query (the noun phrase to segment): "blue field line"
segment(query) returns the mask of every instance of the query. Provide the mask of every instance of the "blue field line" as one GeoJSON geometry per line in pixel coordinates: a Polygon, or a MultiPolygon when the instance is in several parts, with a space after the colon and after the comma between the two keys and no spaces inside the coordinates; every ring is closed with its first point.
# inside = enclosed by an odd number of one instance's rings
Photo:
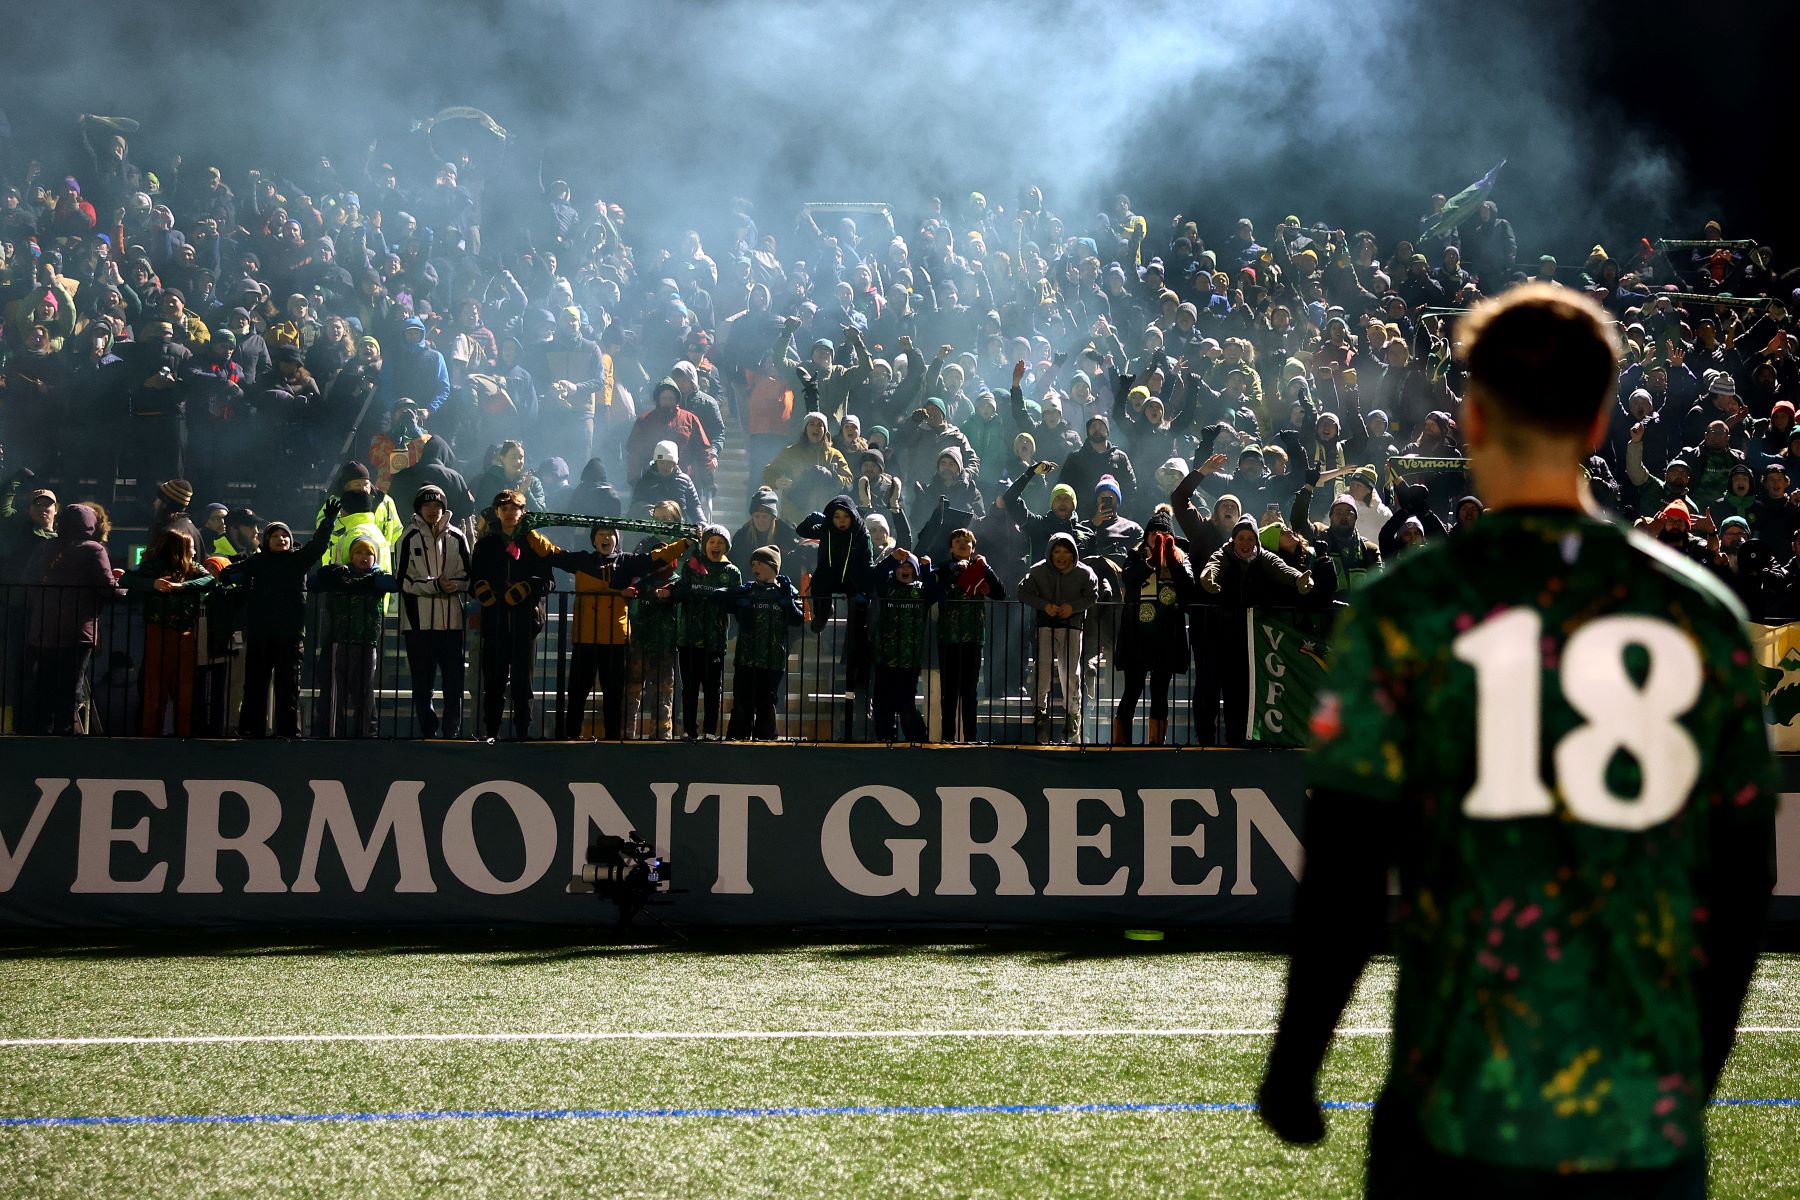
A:
{"type": "MultiPolygon", "coordinates": [[[[1090,1103],[1056,1104],[795,1106],[688,1108],[407,1110],[321,1113],[174,1114],[0,1117],[0,1128],[126,1126],[358,1123],[459,1120],[634,1120],[712,1118],[735,1119],[781,1117],[1026,1115],[1211,1113],[1254,1113],[1258,1105],[1248,1102],[1090,1103]]],[[[1720,1098],[1712,1104],[1723,1107],[1800,1107],[1800,1098],[1720,1098]]],[[[1374,1101],[1325,1101],[1321,1106],[1328,1111],[1367,1111],[1374,1108],[1374,1101]]]]}

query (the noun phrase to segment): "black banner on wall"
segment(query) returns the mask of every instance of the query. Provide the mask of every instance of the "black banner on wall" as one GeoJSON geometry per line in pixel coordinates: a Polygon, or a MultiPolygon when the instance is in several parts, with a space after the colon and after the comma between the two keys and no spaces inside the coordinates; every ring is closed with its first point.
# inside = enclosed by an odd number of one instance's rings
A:
{"type": "MultiPolygon", "coordinates": [[[[1062,750],[645,744],[258,743],[7,739],[0,761],[0,926],[83,927],[417,925],[611,922],[609,903],[567,890],[594,833],[638,831],[672,862],[677,888],[655,915],[684,924],[847,927],[947,924],[1180,926],[1270,924],[1287,919],[1301,862],[1302,755],[1279,751],[1062,750]]],[[[1800,758],[1788,758],[1778,851],[1777,920],[1800,920],[1800,758]]]]}
{"type": "Polygon", "coordinates": [[[638,831],[672,862],[677,892],[653,912],[671,922],[714,925],[1101,924],[1258,924],[1286,919],[1300,865],[1301,758],[1278,752],[1075,751],[971,748],[906,749],[662,744],[487,746],[438,743],[168,743],[94,740],[8,740],[0,775],[0,923],[13,926],[336,925],[611,922],[609,903],[567,890],[594,833],[638,831]]]}

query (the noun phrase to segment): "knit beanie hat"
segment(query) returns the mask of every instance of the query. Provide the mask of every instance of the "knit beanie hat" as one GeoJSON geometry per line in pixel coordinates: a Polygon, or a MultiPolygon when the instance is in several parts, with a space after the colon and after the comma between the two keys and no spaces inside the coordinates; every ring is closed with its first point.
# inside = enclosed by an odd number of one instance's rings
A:
{"type": "Polygon", "coordinates": [[[1104,474],[1095,486],[1095,494],[1096,500],[1102,493],[1110,493],[1114,500],[1115,505],[1122,504],[1122,491],[1115,477],[1110,474],[1104,474]]]}
{"type": "Polygon", "coordinates": [[[672,463],[679,463],[679,457],[678,447],[675,442],[666,440],[655,443],[653,454],[653,461],[666,461],[672,463]]]}
{"type": "Polygon", "coordinates": [[[1264,549],[1274,553],[1279,549],[1280,537],[1285,528],[1282,522],[1277,519],[1259,529],[1259,540],[1264,549]]]}
{"type": "Polygon", "coordinates": [[[862,452],[859,457],[858,465],[872,462],[881,469],[885,471],[885,456],[880,449],[871,448],[862,452]]]}
{"type": "Polygon", "coordinates": [[[716,536],[723,539],[728,551],[731,544],[730,532],[722,525],[716,524],[708,524],[702,528],[699,541],[702,550],[707,539],[716,536]]]}
{"type": "Polygon", "coordinates": [[[1743,528],[1747,533],[1750,528],[1749,522],[1743,516],[1733,516],[1725,519],[1721,522],[1720,527],[1721,532],[1726,529],[1736,526],[1743,528]]]}
{"type": "Polygon", "coordinates": [[[1692,515],[1688,508],[1678,500],[1667,505],[1658,515],[1659,519],[1678,522],[1685,527],[1691,527],[1692,521],[1692,515]]]}
{"type": "Polygon", "coordinates": [[[178,478],[165,481],[158,485],[158,495],[175,508],[185,510],[193,497],[193,487],[187,480],[178,478]]]}
{"type": "Polygon", "coordinates": [[[762,562],[768,565],[776,572],[780,573],[782,562],[782,555],[778,548],[771,545],[760,547],[751,553],[751,563],[762,562]]]}
{"type": "Polygon", "coordinates": [[[1050,496],[1053,507],[1059,498],[1066,498],[1072,506],[1078,502],[1074,489],[1066,484],[1057,484],[1052,488],[1050,496]]]}
{"type": "Polygon", "coordinates": [[[424,504],[434,500],[447,508],[447,499],[445,491],[436,485],[428,484],[420,488],[413,501],[413,510],[415,514],[420,512],[424,504]]]}
{"type": "Polygon", "coordinates": [[[780,508],[778,494],[771,488],[763,486],[753,495],[749,503],[748,512],[752,514],[759,511],[763,511],[778,517],[780,508]]]}

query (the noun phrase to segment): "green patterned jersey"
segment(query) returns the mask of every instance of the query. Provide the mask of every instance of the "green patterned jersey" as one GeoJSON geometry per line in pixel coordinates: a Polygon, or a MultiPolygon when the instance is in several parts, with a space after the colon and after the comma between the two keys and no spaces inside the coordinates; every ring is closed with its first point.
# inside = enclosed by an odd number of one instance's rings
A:
{"type": "Polygon", "coordinates": [[[1777,789],[1759,688],[1737,602],[1704,571],[1621,527],[1566,510],[1489,512],[1470,533],[1405,555],[1362,586],[1332,645],[1331,680],[1314,719],[1309,784],[1395,807],[1403,908],[1396,937],[1399,977],[1387,1098],[1414,1113],[1431,1144],[1448,1154],[1527,1169],[1594,1171],[1662,1166],[1700,1151],[1705,1099],[1695,979],[1710,819],[1771,821],[1777,789]]]}

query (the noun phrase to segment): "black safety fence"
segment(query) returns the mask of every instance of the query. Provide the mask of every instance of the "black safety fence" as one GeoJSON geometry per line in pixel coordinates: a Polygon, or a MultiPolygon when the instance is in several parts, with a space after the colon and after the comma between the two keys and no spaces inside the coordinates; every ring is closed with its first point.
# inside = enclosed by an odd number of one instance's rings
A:
{"type": "MultiPolygon", "coordinates": [[[[802,598],[803,620],[788,629],[785,670],[758,674],[737,667],[737,623],[721,654],[683,645],[679,622],[636,614],[629,643],[604,644],[585,636],[607,623],[581,619],[593,593],[553,591],[540,608],[536,635],[483,636],[485,610],[469,605],[458,629],[403,629],[398,596],[373,598],[360,623],[343,619],[341,593],[310,592],[303,635],[282,637],[256,627],[226,589],[163,594],[88,587],[0,586],[0,735],[76,735],[112,737],[637,740],[696,738],[770,739],[754,718],[758,689],[772,689],[773,740],[800,742],[1217,746],[1245,743],[1250,706],[1251,640],[1243,608],[1196,605],[1185,609],[1185,632],[1129,659],[1145,671],[1119,670],[1120,627],[1139,618],[1139,605],[1102,601],[1077,622],[1048,622],[1022,601],[802,598]]],[[[1257,609],[1323,642],[1335,615],[1328,609],[1257,609]]]]}

